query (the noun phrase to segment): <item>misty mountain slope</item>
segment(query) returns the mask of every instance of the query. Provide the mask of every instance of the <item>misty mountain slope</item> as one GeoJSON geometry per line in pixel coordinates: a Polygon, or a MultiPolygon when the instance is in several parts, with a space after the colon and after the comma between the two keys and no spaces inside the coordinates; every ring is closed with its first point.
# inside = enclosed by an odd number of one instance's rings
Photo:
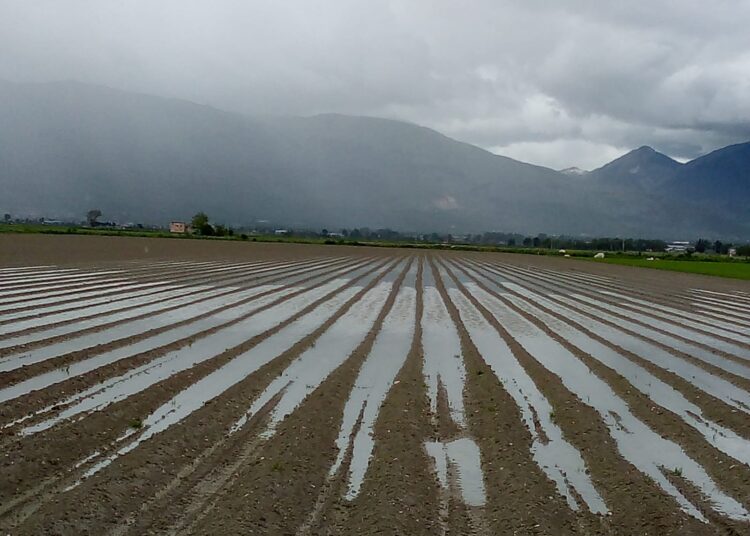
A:
{"type": "Polygon", "coordinates": [[[544,204],[554,199],[566,200],[570,195],[567,181],[554,171],[492,154],[473,146],[457,142],[429,129],[388,120],[334,115],[324,115],[311,118],[289,120],[282,126],[274,124],[271,129],[283,128],[287,151],[297,157],[290,164],[303,166],[293,171],[301,182],[306,176],[319,186],[313,194],[317,206],[335,209],[342,216],[352,214],[353,224],[364,216],[375,224],[427,229],[454,225],[461,228],[515,228],[520,220],[531,222],[541,230],[568,218],[571,229],[578,226],[573,208],[561,207],[560,213],[551,218],[544,204]]]}
{"type": "Polygon", "coordinates": [[[624,186],[636,186],[646,188],[652,188],[668,181],[680,171],[682,164],[647,146],[642,146],[589,173],[587,177],[591,180],[607,182],[624,186]]]}
{"type": "Polygon", "coordinates": [[[599,187],[607,189],[615,194],[637,195],[646,213],[660,212],[669,218],[669,225],[678,232],[709,236],[718,234],[746,239],[750,231],[750,142],[723,148],[687,163],[682,164],[647,146],[640,147],[588,174],[586,178],[597,182],[599,187]]]}
{"type": "MultiPolygon", "coordinates": [[[[80,219],[90,208],[100,208],[108,219],[163,223],[172,219],[185,219],[203,209],[218,221],[240,226],[261,219],[296,226],[365,226],[427,231],[479,232],[485,230],[658,236],[666,233],[745,234],[749,227],[729,212],[706,217],[649,184],[651,165],[671,167],[670,163],[639,150],[646,164],[637,181],[628,181],[613,172],[632,163],[603,168],[576,178],[542,167],[519,162],[449,138],[429,129],[391,120],[330,114],[306,118],[250,118],[179,100],[130,93],[78,83],[20,84],[0,83],[0,210],[18,214],[80,219]]],[[[696,184],[706,172],[696,167],[696,184]]]]}
{"type": "Polygon", "coordinates": [[[682,196],[697,199],[703,199],[729,206],[744,207],[746,211],[745,216],[750,219],[750,207],[747,203],[750,199],[750,143],[743,143],[729,146],[712,152],[700,158],[685,164],[678,177],[670,186],[679,190],[682,196]]]}

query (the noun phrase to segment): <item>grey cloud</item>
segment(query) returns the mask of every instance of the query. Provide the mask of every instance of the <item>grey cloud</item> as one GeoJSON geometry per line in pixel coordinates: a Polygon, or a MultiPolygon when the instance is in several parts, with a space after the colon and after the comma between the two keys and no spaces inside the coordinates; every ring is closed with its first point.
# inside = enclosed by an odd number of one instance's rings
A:
{"type": "Polygon", "coordinates": [[[0,1],[0,78],[21,81],[70,79],[186,99],[244,113],[304,115],[332,112],[390,117],[433,127],[448,135],[494,150],[511,149],[509,155],[554,167],[593,165],[644,143],[686,160],[722,145],[750,139],[750,2],[720,0],[710,5],[693,0],[613,2],[574,0],[567,2],[477,0],[457,3],[445,0],[390,2],[315,0],[285,2],[225,0],[206,2],[179,0],[117,2],[113,0],[39,0],[34,2],[0,1]]]}

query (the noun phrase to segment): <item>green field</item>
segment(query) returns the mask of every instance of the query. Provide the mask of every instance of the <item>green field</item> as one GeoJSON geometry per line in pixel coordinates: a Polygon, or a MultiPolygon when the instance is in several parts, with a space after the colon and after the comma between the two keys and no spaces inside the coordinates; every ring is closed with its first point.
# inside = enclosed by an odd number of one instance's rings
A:
{"type": "Polygon", "coordinates": [[[647,268],[715,276],[740,279],[750,280],[750,262],[734,261],[705,261],[674,259],[659,259],[651,261],[641,258],[610,257],[602,260],[594,261],[599,262],[647,268]]]}

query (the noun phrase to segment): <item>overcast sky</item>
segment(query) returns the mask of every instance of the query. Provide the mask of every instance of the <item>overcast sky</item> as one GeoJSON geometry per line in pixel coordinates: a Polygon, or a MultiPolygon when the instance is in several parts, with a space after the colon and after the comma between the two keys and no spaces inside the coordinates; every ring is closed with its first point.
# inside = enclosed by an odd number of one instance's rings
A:
{"type": "Polygon", "coordinates": [[[555,1],[355,0],[0,0],[0,78],[15,81],[79,80],[127,90],[177,97],[251,114],[310,115],[327,111],[409,120],[501,154],[546,166],[594,168],[644,143],[684,161],[718,147],[750,139],[750,1],[702,0],[579,0],[555,1]]]}

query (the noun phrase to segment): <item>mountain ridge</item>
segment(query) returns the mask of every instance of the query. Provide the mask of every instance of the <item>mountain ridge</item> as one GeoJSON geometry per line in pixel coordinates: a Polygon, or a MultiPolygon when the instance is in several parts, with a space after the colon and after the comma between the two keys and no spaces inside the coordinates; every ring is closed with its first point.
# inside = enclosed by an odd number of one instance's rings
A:
{"type": "MultiPolygon", "coordinates": [[[[750,223],[737,221],[738,200],[717,200],[718,214],[692,199],[668,194],[681,172],[667,176],[658,170],[689,170],[696,195],[704,195],[702,164],[680,164],[643,146],[573,182],[569,175],[541,166],[521,162],[451,138],[430,128],[393,120],[340,114],[320,114],[308,117],[249,117],[200,104],[74,82],[37,84],[0,83],[0,184],[5,192],[0,209],[13,213],[70,216],[84,214],[89,208],[100,208],[113,219],[162,223],[204,210],[230,224],[247,224],[262,218],[297,226],[390,227],[404,230],[468,232],[499,230],[529,233],[604,234],[659,236],[674,232],[724,237],[748,235],[750,223]],[[633,174],[626,165],[635,160],[645,168],[633,174]]],[[[717,167],[725,158],[746,159],[744,143],[736,150],[711,156],[717,167]]],[[[742,181],[744,168],[738,164],[731,180],[742,181]]]]}

